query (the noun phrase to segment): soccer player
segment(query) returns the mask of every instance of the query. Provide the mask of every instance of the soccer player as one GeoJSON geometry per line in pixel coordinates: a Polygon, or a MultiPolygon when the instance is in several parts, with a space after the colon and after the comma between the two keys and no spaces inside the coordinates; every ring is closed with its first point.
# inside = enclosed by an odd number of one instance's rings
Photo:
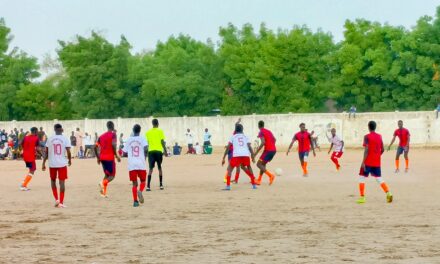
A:
{"type": "Polygon", "coordinates": [[[163,172],[162,167],[163,155],[167,156],[166,146],[165,142],[165,138],[163,130],[159,128],[159,122],[157,119],[153,119],[152,122],[153,128],[147,131],[146,135],[147,141],[149,145],[148,154],[149,167],[147,187],[146,191],[152,191],[150,186],[153,170],[156,163],[158,168],[159,174],[160,190],[164,190],[163,181],[163,172]]]}
{"type": "Polygon", "coordinates": [[[403,121],[399,119],[398,124],[398,129],[396,129],[393,135],[392,141],[388,147],[388,152],[395,141],[396,137],[400,138],[399,139],[399,145],[397,149],[395,161],[396,170],[395,171],[397,174],[399,171],[399,166],[400,156],[403,152],[404,156],[405,162],[405,172],[408,172],[409,168],[409,161],[408,154],[409,152],[410,134],[409,130],[403,127],[403,121]]]}
{"type": "Polygon", "coordinates": [[[46,162],[49,158],[49,168],[51,183],[52,192],[55,199],[55,207],[61,208],[65,208],[64,202],[65,188],[65,181],[68,177],[67,166],[71,166],[71,154],[70,149],[71,147],[70,140],[63,135],[63,128],[59,123],[54,126],[55,135],[50,137],[49,138],[46,143],[45,152],[46,154],[43,160],[42,169],[44,172],[46,169],[46,162]],[[58,177],[60,188],[59,197],[56,182],[57,176],[58,177]]]}
{"type": "Polygon", "coordinates": [[[300,131],[295,134],[288,148],[286,155],[288,155],[295,141],[298,141],[298,150],[299,158],[303,171],[303,176],[306,177],[308,176],[308,171],[307,167],[308,163],[308,158],[310,150],[311,149],[312,149],[313,155],[316,156],[315,152],[314,147],[311,143],[311,135],[307,130],[304,123],[301,123],[299,127],[300,127],[300,131]]]}
{"type": "Polygon", "coordinates": [[[261,139],[261,143],[255,153],[255,157],[264,146],[264,150],[260,158],[257,163],[257,166],[260,170],[259,176],[256,182],[257,186],[261,184],[263,174],[266,174],[269,178],[269,185],[273,185],[272,184],[276,176],[266,169],[266,165],[272,160],[276,153],[276,138],[274,137],[272,132],[264,127],[264,121],[261,120],[257,123],[260,130],[258,137],[261,139]]]}
{"type": "Polygon", "coordinates": [[[345,142],[336,135],[336,130],[337,129],[333,128],[331,130],[331,134],[330,138],[326,133],[326,135],[328,139],[331,144],[329,149],[328,152],[329,155],[331,151],[334,147],[334,150],[330,158],[335,165],[336,166],[336,170],[339,171],[341,166],[340,165],[338,161],[338,159],[342,157],[343,153],[344,143],[345,142]]]}
{"type": "MultiPolygon", "coordinates": [[[[224,146],[226,147],[224,148],[228,150],[228,161],[229,163],[232,158],[233,154],[233,146],[228,144],[228,145],[224,146]]],[[[240,173],[240,167],[236,167],[235,170],[235,176],[233,181],[232,182],[236,184],[237,184],[239,179],[240,173]]],[[[227,178],[228,172],[227,170],[226,173],[224,177],[224,183],[228,182],[227,181],[227,178]]],[[[241,118],[239,118],[235,124],[236,125],[241,123],[241,118]]],[[[235,129],[233,132],[233,135],[235,135],[235,129]]]]}
{"type": "Polygon", "coordinates": [[[104,173],[104,177],[102,181],[99,185],[101,197],[107,197],[107,190],[108,184],[115,178],[116,172],[115,157],[119,163],[120,159],[116,149],[117,145],[117,139],[116,135],[114,131],[114,124],[112,121],[108,121],[106,125],[108,130],[99,137],[94,149],[97,160],[99,166],[101,163],[104,173]],[[99,152],[97,151],[99,147],[99,152]]]}
{"type": "MultiPolygon", "coordinates": [[[[237,124],[235,129],[235,133],[232,137],[228,143],[228,146],[233,146],[233,153],[232,158],[229,163],[227,170],[227,179],[226,186],[224,190],[231,190],[230,184],[231,182],[231,175],[233,168],[241,167],[250,178],[251,180],[252,188],[256,190],[255,178],[252,170],[250,161],[255,162],[254,157],[255,157],[252,149],[251,144],[248,139],[243,133],[243,127],[241,124],[237,124]]],[[[225,159],[228,152],[228,147],[224,153],[222,160],[222,167],[225,163],[225,159]]]]}
{"type": "Polygon", "coordinates": [[[375,132],[376,128],[376,122],[371,120],[368,124],[369,134],[365,135],[363,144],[364,150],[363,160],[361,166],[359,174],[359,185],[360,197],[356,202],[360,204],[365,203],[365,179],[371,174],[376,180],[380,185],[383,190],[386,194],[387,203],[391,203],[393,200],[393,196],[389,190],[387,185],[381,176],[381,156],[384,151],[383,143],[381,135],[375,132]]]}
{"type": "Polygon", "coordinates": [[[133,206],[138,207],[139,203],[144,203],[144,198],[142,192],[144,191],[146,184],[146,158],[148,154],[148,144],[145,138],[140,136],[141,126],[137,124],[133,126],[133,135],[128,138],[124,143],[123,152],[127,153],[128,158],[128,162],[129,178],[132,183],[133,206]],[[138,177],[140,180],[140,186],[138,191],[138,177]]]}
{"type": "Polygon", "coordinates": [[[23,182],[20,187],[20,190],[25,191],[31,190],[27,187],[33,176],[36,170],[36,153],[37,151],[40,155],[44,155],[40,151],[39,146],[38,129],[32,126],[30,134],[23,136],[21,141],[19,144],[23,151],[23,159],[26,165],[29,170],[23,182]]]}

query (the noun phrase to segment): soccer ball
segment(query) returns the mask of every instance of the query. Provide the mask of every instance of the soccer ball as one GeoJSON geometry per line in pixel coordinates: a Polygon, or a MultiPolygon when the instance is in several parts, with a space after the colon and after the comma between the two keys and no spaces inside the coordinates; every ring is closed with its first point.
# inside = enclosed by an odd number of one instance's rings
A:
{"type": "Polygon", "coordinates": [[[276,175],[278,176],[282,176],[283,172],[284,171],[280,168],[277,168],[275,171],[276,175]]]}

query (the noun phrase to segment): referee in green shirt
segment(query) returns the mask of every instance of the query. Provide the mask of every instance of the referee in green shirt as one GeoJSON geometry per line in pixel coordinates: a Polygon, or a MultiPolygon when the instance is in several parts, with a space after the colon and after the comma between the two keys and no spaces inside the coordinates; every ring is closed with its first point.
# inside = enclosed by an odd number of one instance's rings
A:
{"type": "Polygon", "coordinates": [[[153,128],[146,132],[146,138],[149,146],[148,151],[149,171],[148,175],[148,179],[146,191],[151,191],[150,184],[153,170],[156,163],[159,171],[160,190],[164,190],[163,183],[162,163],[164,152],[167,156],[165,138],[163,130],[159,128],[159,123],[157,119],[153,119],[152,122],[153,128]]]}

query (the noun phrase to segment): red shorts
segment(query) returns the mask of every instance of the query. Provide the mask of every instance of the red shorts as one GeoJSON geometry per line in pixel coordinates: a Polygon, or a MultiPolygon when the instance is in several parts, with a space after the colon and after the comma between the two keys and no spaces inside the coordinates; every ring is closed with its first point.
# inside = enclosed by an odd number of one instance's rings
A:
{"type": "Polygon", "coordinates": [[[57,175],[59,180],[63,181],[67,179],[68,179],[67,172],[67,167],[64,167],[60,168],[49,168],[50,173],[50,177],[52,181],[55,181],[57,179],[57,175]]]}
{"type": "Polygon", "coordinates": [[[131,170],[130,172],[129,170],[129,175],[130,181],[137,181],[138,178],[138,176],[141,181],[145,181],[146,179],[146,170],[131,170]]]}
{"type": "Polygon", "coordinates": [[[232,160],[231,158],[230,163],[231,167],[239,167],[241,165],[246,166],[250,166],[251,163],[250,158],[250,157],[245,156],[247,157],[232,157],[232,160]]]}

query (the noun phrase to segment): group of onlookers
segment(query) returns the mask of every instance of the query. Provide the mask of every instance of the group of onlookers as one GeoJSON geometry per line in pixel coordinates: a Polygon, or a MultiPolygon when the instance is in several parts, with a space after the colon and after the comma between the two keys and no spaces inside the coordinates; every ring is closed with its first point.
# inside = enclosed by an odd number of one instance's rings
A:
{"type": "MultiPolygon", "coordinates": [[[[194,154],[198,155],[205,154],[211,154],[212,152],[211,138],[212,136],[209,131],[208,128],[205,128],[203,139],[203,146],[200,145],[197,141],[194,146],[194,136],[189,128],[188,127],[186,134],[185,133],[188,148],[186,154],[194,154]]],[[[179,147],[177,143],[174,147],[173,151],[173,153],[175,148],[177,150],[178,146],[179,147]]],[[[180,151],[179,154],[172,154],[176,155],[180,155],[180,151]]],[[[181,152],[181,148],[180,146],[180,150],[181,152]]]]}

